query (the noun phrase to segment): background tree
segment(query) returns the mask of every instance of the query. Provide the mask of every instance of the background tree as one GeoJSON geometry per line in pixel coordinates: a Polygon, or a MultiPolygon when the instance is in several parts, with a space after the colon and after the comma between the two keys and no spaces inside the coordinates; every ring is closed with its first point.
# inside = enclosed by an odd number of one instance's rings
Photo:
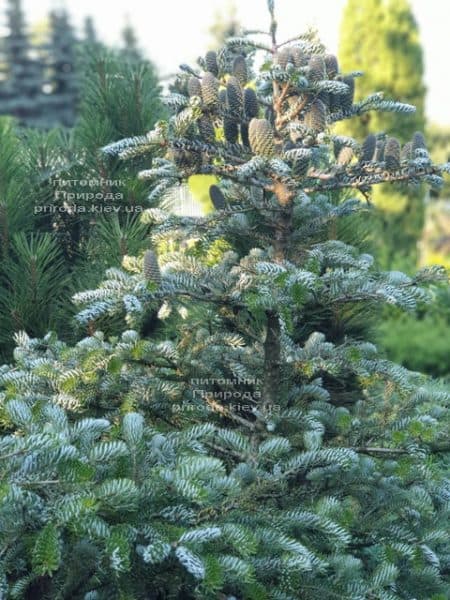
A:
{"type": "Polygon", "coordinates": [[[6,12],[8,33],[3,39],[4,57],[4,67],[6,71],[0,84],[0,114],[8,114],[14,116],[21,122],[33,126],[42,125],[45,120],[43,114],[45,109],[46,97],[43,93],[44,75],[44,66],[39,56],[33,57],[20,0],[7,0],[6,12]]]}
{"type": "MultiPolygon", "coordinates": [[[[425,124],[424,110],[425,90],[423,79],[423,58],[417,25],[408,0],[393,1],[387,0],[349,0],[343,14],[339,55],[343,70],[358,67],[366,74],[356,84],[355,97],[359,99],[374,91],[382,91],[390,97],[414,104],[417,108],[416,112],[401,119],[389,114],[365,115],[343,126],[343,130],[350,135],[365,136],[370,133],[388,132],[402,143],[407,142],[415,131],[423,131],[425,124]]],[[[374,201],[380,210],[383,244],[377,244],[377,255],[384,265],[390,265],[411,270],[416,265],[418,257],[418,241],[421,237],[424,220],[424,191],[419,189],[416,194],[399,186],[395,192],[382,186],[374,194],[374,201]]]]}
{"type": "Polygon", "coordinates": [[[84,40],[88,45],[92,46],[98,44],[98,38],[96,29],[95,24],[92,17],[87,16],[84,21],[83,26],[84,36],[84,40]]]}
{"type": "Polygon", "coordinates": [[[142,54],[139,48],[138,41],[136,34],[129,18],[127,17],[125,26],[122,31],[122,49],[124,56],[130,60],[142,60],[142,54]]]}
{"type": "MultiPolygon", "coordinates": [[[[62,9],[51,12],[44,36],[41,32],[33,44],[26,33],[20,0],[8,0],[9,4],[8,14],[9,34],[2,39],[4,50],[0,63],[3,72],[0,78],[0,113],[16,117],[20,125],[49,129],[57,126],[72,127],[78,115],[80,87],[87,70],[92,66],[91,62],[95,54],[100,57],[106,46],[97,39],[94,24],[91,18],[87,18],[84,27],[84,39],[78,39],[71,25],[68,12],[62,9]]],[[[146,62],[138,46],[137,36],[128,21],[123,31],[123,44],[119,52],[123,60],[138,63],[146,62]]]]}
{"type": "Polygon", "coordinates": [[[227,0],[223,8],[215,12],[213,24],[209,27],[209,32],[212,39],[211,47],[215,50],[222,45],[228,38],[236,35],[240,28],[237,16],[237,8],[234,0],[227,0]]]}
{"type": "Polygon", "coordinates": [[[49,62],[51,91],[48,102],[54,123],[69,127],[75,123],[80,81],[80,75],[77,71],[76,40],[69,18],[68,14],[65,10],[53,11],[50,15],[50,27],[51,33],[49,51],[49,62]]]}

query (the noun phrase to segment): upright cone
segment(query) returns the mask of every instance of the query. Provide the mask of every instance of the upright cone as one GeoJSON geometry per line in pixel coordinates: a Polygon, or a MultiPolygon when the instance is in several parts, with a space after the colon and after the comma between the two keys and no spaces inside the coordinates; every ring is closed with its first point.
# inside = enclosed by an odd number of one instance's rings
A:
{"type": "Polygon", "coordinates": [[[234,76],[230,76],[227,82],[226,90],[227,96],[227,107],[231,117],[234,118],[238,118],[241,116],[243,108],[243,93],[241,85],[238,78],[234,76]]]}
{"type": "Polygon", "coordinates": [[[212,185],[209,189],[209,194],[213,205],[216,210],[221,210],[225,209],[226,205],[225,197],[220,189],[217,185],[212,185]]]}
{"type": "Polygon", "coordinates": [[[272,157],[275,153],[274,131],[269,121],[265,119],[259,119],[253,118],[249,124],[249,140],[251,149],[256,154],[265,157],[272,157]]]}
{"type": "Polygon", "coordinates": [[[245,117],[250,120],[258,115],[259,106],[256,94],[254,90],[250,88],[246,88],[244,91],[244,109],[245,117]]]}
{"type": "Polygon", "coordinates": [[[211,72],[206,72],[201,81],[201,88],[202,96],[204,103],[208,106],[212,106],[216,105],[218,101],[218,97],[219,83],[215,76],[211,72]]]}
{"type": "Polygon", "coordinates": [[[238,55],[235,59],[233,65],[233,73],[243,87],[246,84],[248,79],[248,75],[247,64],[244,56],[238,55]]]}
{"type": "Polygon", "coordinates": [[[202,96],[202,92],[200,80],[196,77],[195,76],[191,76],[188,81],[187,87],[188,91],[188,93],[190,97],[197,96],[201,97],[202,96]]]}
{"type": "Polygon", "coordinates": [[[217,55],[215,51],[209,51],[206,53],[205,60],[205,65],[207,70],[215,76],[217,76],[219,71],[218,66],[217,59],[217,55]]]}
{"type": "Polygon", "coordinates": [[[400,167],[400,144],[398,140],[393,137],[389,137],[386,142],[385,149],[385,161],[387,169],[394,170],[400,167]]]}
{"type": "Polygon", "coordinates": [[[305,125],[310,129],[316,132],[322,132],[326,127],[326,113],[327,113],[325,104],[321,100],[317,99],[312,102],[312,103],[309,109],[305,114],[305,125]]]}
{"type": "Polygon", "coordinates": [[[364,163],[372,161],[374,156],[376,145],[376,138],[374,134],[369,134],[364,141],[361,148],[361,152],[360,161],[364,163]]]}

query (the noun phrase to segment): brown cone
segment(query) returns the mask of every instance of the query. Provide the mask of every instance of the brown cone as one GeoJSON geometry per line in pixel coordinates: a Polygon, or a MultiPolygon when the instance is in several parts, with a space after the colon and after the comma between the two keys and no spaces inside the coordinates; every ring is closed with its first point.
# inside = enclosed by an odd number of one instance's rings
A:
{"type": "Polygon", "coordinates": [[[269,121],[265,119],[261,119],[253,118],[249,124],[249,140],[251,149],[256,154],[265,157],[272,157],[275,153],[274,131],[269,121]]]}
{"type": "Polygon", "coordinates": [[[308,110],[305,115],[305,125],[310,129],[316,132],[321,132],[325,130],[326,126],[326,108],[324,104],[321,100],[315,99],[308,110]]]}
{"type": "Polygon", "coordinates": [[[217,104],[218,100],[218,93],[219,83],[215,76],[211,72],[206,72],[201,81],[201,87],[202,97],[205,105],[209,106],[213,106],[217,104]]]}
{"type": "Polygon", "coordinates": [[[215,76],[217,77],[218,73],[217,55],[215,51],[208,51],[206,54],[205,58],[205,62],[206,70],[210,72],[215,76]]]}
{"type": "Polygon", "coordinates": [[[391,170],[399,169],[400,163],[400,144],[398,140],[393,137],[389,137],[386,142],[384,155],[385,159],[386,167],[391,170]]]}

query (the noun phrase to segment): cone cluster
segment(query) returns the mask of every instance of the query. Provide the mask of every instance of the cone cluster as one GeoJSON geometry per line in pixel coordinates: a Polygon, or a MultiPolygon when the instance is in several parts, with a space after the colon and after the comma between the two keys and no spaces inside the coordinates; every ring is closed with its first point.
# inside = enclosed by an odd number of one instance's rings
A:
{"type": "Polygon", "coordinates": [[[299,46],[285,46],[276,53],[275,58],[275,63],[285,70],[289,62],[296,68],[308,66],[309,56],[305,54],[299,46]]]}
{"type": "Polygon", "coordinates": [[[416,132],[412,140],[405,143],[402,147],[399,141],[394,137],[390,137],[386,138],[384,134],[369,134],[364,141],[361,148],[360,159],[360,163],[375,162],[384,162],[387,170],[395,170],[400,168],[401,163],[407,162],[416,158],[416,150],[421,150],[426,152],[425,138],[421,132],[416,132]]]}

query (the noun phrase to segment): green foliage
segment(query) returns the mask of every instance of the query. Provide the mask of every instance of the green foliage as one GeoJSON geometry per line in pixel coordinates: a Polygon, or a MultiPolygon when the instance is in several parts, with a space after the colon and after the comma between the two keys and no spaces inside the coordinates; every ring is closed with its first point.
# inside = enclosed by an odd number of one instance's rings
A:
{"type": "Polygon", "coordinates": [[[430,307],[421,310],[418,315],[400,315],[387,313],[386,318],[380,327],[380,341],[390,359],[412,370],[425,373],[435,377],[449,377],[450,367],[448,358],[450,353],[450,297],[448,289],[442,289],[437,292],[434,304],[430,307]]]}
{"type": "Polygon", "coordinates": [[[32,555],[33,571],[38,576],[50,575],[57,570],[60,565],[61,559],[59,533],[54,523],[48,523],[39,533],[36,537],[32,555]]]}
{"type": "Polygon", "coordinates": [[[47,96],[46,109],[49,114],[46,119],[54,126],[60,125],[70,127],[75,123],[79,98],[80,75],[77,62],[76,49],[76,41],[73,29],[70,22],[68,13],[64,10],[50,12],[50,61],[49,59],[51,93],[47,96]]]}
{"type": "MultiPolygon", "coordinates": [[[[391,97],[415,105],[417,110],[401,119],[396,118],[394,114],[384,113],[366,114],[342,125],[341,132],[361,139],[371,133],[387,132],[404,143],[409,141],[415,131],[424,129],[425,121],[424,112],[425,90],[423,79],[423,55],[417,26],[408,0],[348,0],[342,21],[339,56],[343,68],[347,70],[357,67],[365,73],[356,85],[355,98],[360,99],[374,91],[382,91],[391,97]]],[[[398,185],[395,192],[385,185],[374,191],[373,199],[379,210],[377,217],[378,228],[374,237],[377,249],[377,256],[383,266],[411,270],[417,265],[417,241],[421,236],[424,222],[423,189],[412,190],[398,185]],[[376,241],[383,238],[382,244],[376,241]]]]}
{"type": "MultiPolygon", "coordinates": [[[[0,93],[0,113],[15,117],[20,125],[48,130],[53,127],[73,127],[77,120],[83,93],[83,81],[93,68],[93,61],[106,50],[106,46],[98,41],[93,21],[88,17],[85,24],[85,34],[84,39],[77,37],[70,22],[70,16],[64,8],[57,8],[48,15],[49,27],[45,38],[39,43],[33,42],[27,32],[24,13],[21,0],[7,0],[5,9],[7,28],[0,45],[0,67],[3,75],[0,93]]],[[[113,53],[124,62],[133,63],[135,68],[146,61],[138,48],[136,36],[129,23],[123,31],[124,47],[113,53]]],[[[154,108],[147,96],[146,111],[154,108]]],[[[127,113],[138,118],[143,108],[135,112],[127,113]]],[[[133,94],[137,90],[131,87],[127,89],[133,94]]],[[[128,135],[125,131],[120,135],[128,135]]]]}
{"type": "Polygon", "coordinates": [[[449,323],[445,320],[429,316],[419,319],[415,316],[404,316],[400,318],[387,319],[380,330],[382,337],[381,342],[392,361],[399,363],[412,370],[426,373],[436,377],[447,376],[449,372],[450,328],[449,323]]]}
{"type": "MultiPolygon", "coordinates": [[[[40,135],[29,136],[25,143],[7,120],[3,120],[0,126],[0,168],[1,172],[0,235],[1,258],[0,267],[0,355],[4,356],[7,349],[11,348],[14,332],[24,328],[34,335],[42,335],[59,321],[62,325],[69,315],[67,308],[73,289],[69,282],[69,270],[64,261],[58,239],[43,228],[37,227],[30,198],[36,193],[34,173],[29,164],[29,154],[40,135]]],[[[45,150],[41,155],[50,154],[46,145],[42,143],[45,150]]],[[[39,192],[39,187],[35,198],[38,204],[39,192]]],[[[66,331],[66,327],[62,326],[60,331],[66,331]]],[[[54,154],[49,160],[55,160],[54,154]]]]}
{"type": "Polygon", "coordinates": [[[423,59],[417,26],[408,0],[348,0],[344,11],[341,28],[339,55],[341,66],[344,70],[352,70],[356,67],[364,72],[364,77],[358,80],[355,93],[356,99],[361,99],[375,91],[383,91],[387,96],[412,104],[417,108],[416,112],[399,119],[388,113],[375,113],[353,121],[346,125],[346,131],[361,139],[371,133],[384,131],[406,143],[415,130],[424,130],[424,100],[425,90],[423,82],[423,59]]]}
{"type": "Polygon", "coordinates": [[[32,224],[32,214],[29,207],[28,198],[32,188],[23,160],[18,160],[18,156],[22,156],[23,148],[10,120],[4,117],[0,121],[0,225],[1,254],[2,260],[8,255],[11,236],[20,231],[30,231],[32,224]]]}
{"type": "Polygon", "coordinates": [[[44,64],[40,57],[31,57],[30,53],[31,45],[26,31],[25,20],[20,0],[7,0],[5,7],[8,30],[2,40],[1,51],[1,66],[3,78],[0,94],[0,115],[14,115],[21,123],[27,123],[31,126],[42,126],[45,121],[44,113],[45,97],[43,92],[44,74],[44,64]]]}
{"type": "Polygon", "coordinates": [[[35,335],[41,335],[53,325],[57,319],[57,315],[64,303],[69,301],[70,295],[69,278],[58,243],[49,234],[33,235],[27,236],[23,233],[14,235],[11,240],[10,253],[2,265],[2,285],[0,293],[0,328],[1,332],[0,341],[4,344],[11,344],[14,331],[25,329],[35,335]]]}
{"type": "Polygon", "coordinates": [[[122,54],[99,50],[91,57],[79,122],[73,131],[16,129],[4,118],[0,126],[0,249],[2,260],[0,267],[2,286],[0,293],[1,318],[0,355],[7,356],[11,353],[12,333],[23,328],[33,335],[42,335],[49,329],[55,329],[66,339],[73,338],[75,330],[70,295],[81,289],[97,285],[107,267],[119,264],[125,256],[138,254],[148,246],[148,225],[140,222],[140,216],[148,204],[149,185],[145,182],[137,182],[129,168],[99,155],[99,149],[106,141],[135,133],[153,125],[164,113],[155,72],[151,63],[124,58],[122,54]]]}
{"type": "MultiPolygon", "coordinates": [[[[398,160],[392,142],[389,162],[366,150],[355,140],[330,133],[330,124],[376,110],[410,114],[414,108],[375,96],[353,103],[353,84],[311,31],[288,44],[278,45],[273,2],[269,2],[273,49],[249,35],[231,39],[216,53],[199,60],[199,69],[184,65],[166,101],[172,116],[122,140],[112,139],[95,155],[92,144],[116,125],[108,112],[96,134],[80,128],[86,142],[86,164],[113,165],[130,183],[138,170],[137,189],[151,191],[143,218],[152,245],[143,256],[125,256],[122,268],[110,267],[101,283],[74,295],[78,321],[89,334],[73,345],[50,333],[38,339],[18,333],[13,362],[0,368],[0,534],[4,549],[0,554],[1,591],[13,598],[49,598],[95,600],[152,598],[314,600],[318,598],[428,600],[449,596],[448,392],[443,387],[384,358],[371,341],[370,326],[386,305],[412,312],[430,302],[434,284],[447,278],[441,268],[424,269],[411,277],[397,271],[379,271],[363,240],[371,208],[352,196],[356,187],[367,194],[375,183],[411,180],[439,183],[450,165],[433,165],[420,136],[415,138],[416,147],[398,160]],[[165,194],[194,175],[215,175],[214,209],[199,218],[171,213],[165,194]],[[249,93],[243,74],[256,64],[264,65],[255,77],[256,96],[249,93]],[[212,140],[203,119],[212,119],[219,134],[212,140]],[[254,61],[256,52],[263,50],[263,61],[254,61]]],[[[100,71],[92,92],[117,88],[100,71]]],[[[141,229],[131,222],[130,249],[139,250],[141,229]]],[[[121,220],[101,227],[118,240],[124,228],[121,220]]],[[[124,116],[119,127],[138,121],[124,116]]]]}
{"type": "Polygon", "coordinates": [[[86,68],[81,118],[77,131],[84,148],[92,149],[93,156],[91,160],[95,158],[95,150],[108,141],[137,134],[151,128],[164,113],[159,100],[160,89],[153,65],[147,61],[127,59],[120,53],[105,49],[92,57],[86,68]]]}
{"type": "Polygon", "coordinates": [[[443,497],[445,486],[433,461],[425,469],[424,454],[444,443],[448,434],[429,414],[430,406],[436,416],[449,396],[395,366],[374,358],[373,349],[360,347],[353,357],[348,348],[334,347],[317,337],[306,343],[302,362],[322,372],[354,369],[365,389],[367,401],[354,407],[334,406],[338,397],[310,372],[309,383],[292,391],[298,399],[294,405],[284,404],[270,419],[271,427],[254,446],[245,427],[226,429],[218,412],[188,411],[196,385],[186,372],[177,391],[161,385],[168,377],[169,355],[175,370],[191,368],[199,361],[189,354],[185,361],[164,343],[152,345],[129,330],[117,342],[106,342],[99,333],[70,348],[50,336],[38,341],[22,335],[17,339],[15,370],[4,366],[0,374],[4,433],[0,445],[3,484],[0,507],[0,528],[6,551],[0,564],[18,597],[28,597],[32,590],[43,597],[81,598],[90,591],[106,598],[126,589],[132,599],[183,591],[189,597],[209,598],[220,590],[250,599],[253,587],[276,599],[278,593],[314,598],[318,588],[325,594],[332,576],[334,593],[353,599],[355,586],[363,593],[382,593],[393,584],[400,599],[414,580],[416,597],[427,598],[430,590],[444,590],[439,581],[436,552],[444,561],[446,506],[443,497]],[[127,411],[125,404],[138,406],[147,415],[127,411]],[[385,451],[366,446],[376,441],[385,451]],[[121,366],[110,370],[113,359],[121,366]],[[412,516],[421,513],[420,525],[412,516]],[[405,394],[412,400],[404,405],[405,394]]]}

